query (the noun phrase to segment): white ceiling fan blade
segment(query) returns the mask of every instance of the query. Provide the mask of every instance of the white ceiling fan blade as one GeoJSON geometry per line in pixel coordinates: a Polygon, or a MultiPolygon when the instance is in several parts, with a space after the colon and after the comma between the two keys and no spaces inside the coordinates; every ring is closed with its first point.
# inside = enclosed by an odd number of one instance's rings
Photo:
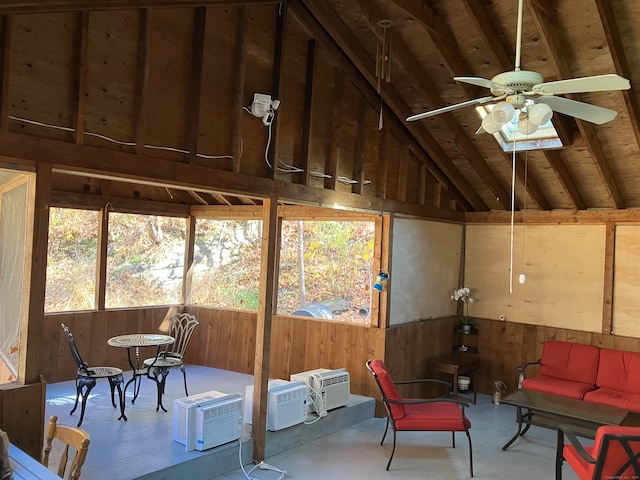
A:
{"type": "Polygon", "coordinates": [[[593,76],[569,79],[538,84],[532,87],[532,91],[537,94],[544,95],[551,95],[575,93],[620,90],[625,90],[630,88],[630,83],[628,79],[615,74],[607,74],[605,75],[593,76]]]}
{"type": "Polygon", "coordinates": [[[618,115],[616,111],[593,105],[560,97],[550,96],[545,96],[537,99],[535,103],[544,103],[550,106],[552,110],[596,124],[604,124],[614,119],[618,115]]]}
{"type": "Polygon", "coordinates": [[[487,97],[483,97],[444,107],[426,112],[410,116],[405,121],[414,121],[452,111],[469,106],[483,104],[491,101],[496,100],[496,97],[489,96],[487,97]]]}
{"type": "Polygon", "coordinates": [[[479,77],[454,77],[454,80],[465,83],[490,89],[495,92],[499,92],[503,93],[512,90],[505,85],[497,83],[487,79],[479,77]]]}

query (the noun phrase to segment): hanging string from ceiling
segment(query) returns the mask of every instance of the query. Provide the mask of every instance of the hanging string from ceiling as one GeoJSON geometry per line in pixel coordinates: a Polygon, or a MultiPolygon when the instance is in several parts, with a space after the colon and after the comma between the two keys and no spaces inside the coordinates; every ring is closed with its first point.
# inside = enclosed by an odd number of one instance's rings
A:
{"type": "Polygon", "coordinates": [[[519,276],[519,283],[524,284],[526,280],[526,275],[524,270],[525,262],[525,245],[526,225],[526,221],[525,214],[526,216],[527,194],[528,163],[528,151],[525,151],[524,181],[523,198],[522,223],[522,241],[521,264],[521,272],[519,276]]]}
{"type": "Polygon", "coordinates": [[[514,136],[512,155],[512,167],[511,190],[511,208],[510,231],[510,252],[509,275],[509,293],[512,294],[513,290],[513,268],[514,246],[514,227],[515,205],[515,191],[516,169],[516,141],[514,136]]]}
{"type": "Polygon", "coordinates": [[[391,46],[391,40],[387,30],[394,25],[393,21],[386,19],[382,19],[377,22],[377,26],[382,28],[382,35],[378,37],[376,60],[376,66],[377,92],[380,96],[380,111],[378,129],[381,130],[383,126],[383,108],[382,85],[383,82],[388,83],[391,81],[391,54],[390,50],[391,46]]]}

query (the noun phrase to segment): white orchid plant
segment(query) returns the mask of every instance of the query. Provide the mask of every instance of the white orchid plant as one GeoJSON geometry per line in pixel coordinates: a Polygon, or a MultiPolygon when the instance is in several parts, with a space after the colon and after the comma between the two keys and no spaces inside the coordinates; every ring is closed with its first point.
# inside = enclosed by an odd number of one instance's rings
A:
{"type": "Polygon", "coordinates": [[[458,302],[463,302],[463,317],[461,317],[461,323],[473,323],[470,322],[467,314],[468,310],[468,304],[474,302],[474,299],[470,296],[471,292],[468,287],[463,287],[455,290],[451,296],[451,299],[458,302]]]}

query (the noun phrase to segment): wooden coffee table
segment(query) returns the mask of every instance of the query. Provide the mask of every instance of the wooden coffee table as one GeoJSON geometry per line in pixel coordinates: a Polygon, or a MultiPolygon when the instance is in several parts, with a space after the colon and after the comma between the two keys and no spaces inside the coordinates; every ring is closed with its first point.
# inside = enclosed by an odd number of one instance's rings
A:
{"type": "Polygon", "coordinates": [[[501,449],[506,450],[519,436],[523,436],[532,425],[553,429],[558,432],[556,457],[556,479],[560,479],[562,470],[564,437],[562,430],[558,429],[558,425],[568,425],[580,436],[593,439],[598,427],[604,425],[620,425],[628,422],[629,412],[623,409],[534,391],[521,389],[504,396],[501,403],[517,407],[517,417],[518,429],[512,438],[501,449]]]}

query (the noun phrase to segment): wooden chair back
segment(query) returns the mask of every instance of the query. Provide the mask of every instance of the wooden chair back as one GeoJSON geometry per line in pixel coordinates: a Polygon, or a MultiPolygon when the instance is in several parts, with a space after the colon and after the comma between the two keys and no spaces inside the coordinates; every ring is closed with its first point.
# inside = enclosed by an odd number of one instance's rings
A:
{"type": "Polygon", "coordinates": [[[58,416],[51,416],[45,436],[45,441],[42,454],[42,464],[49,468],[49,456],[52,449],[53,440],[55,439],[64,444],[57,470],[57,475],[62,478],[66,478],[70,480],[76,480],[80,478],[82,467],[86,459],[90,442],[90,436],[86,431],[80,428],[66,425],[61,425],[57,424],[58,416]],[[76,451],[70,463],[67,477],[64,476],[69,462],[70,452],[70,447],[76,451]]]}

